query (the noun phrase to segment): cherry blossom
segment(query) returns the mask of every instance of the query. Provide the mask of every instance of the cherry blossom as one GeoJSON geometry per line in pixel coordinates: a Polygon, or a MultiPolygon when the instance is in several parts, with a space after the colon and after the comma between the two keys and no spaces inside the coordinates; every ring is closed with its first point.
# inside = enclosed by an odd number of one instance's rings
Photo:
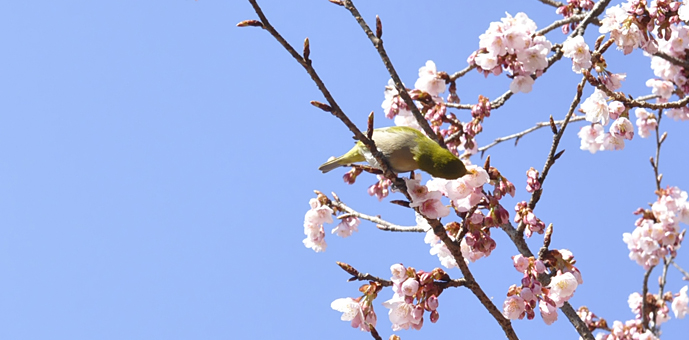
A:
{"type": "Polygon", "coordinates": [[[603,125],[607,125],[609,118],[609,110],[607,102],[608,98],[606,94],[602,91],[598,89],[595,89],[594,93],[590,96],[581,104],[581,108],[586,115],[586,120],[592,123],[597,123],[599,122],[603,125]]]}
{"type": "Polygon", "coordinates": [[[673,300],[671,306],[674,314],[676,318],[681,319],[685,317],[689,312],[689,297],[687,293],[689,286],[684,285],[686,286],[682,287],[678,295],[673,300]]]}
{"type": "Polygon", "coordinates": [[[583,69],[589,69],[592,65],[591,60],[591,56],[590,51],[588,46],[584,40],[583,36],[579,35],[577,36],[568,38],[563,44],[563,52],[565,57],[572,59],[572,70],[576,73],[581,73],[583,69]]]}
{"type": "Polygon", "coordinates": [[[432,60],[428,60],[425,65],[419,69],[419,77],[415,84],[415,88],[419,90],[423,91],[435,96],[445,91],[446,87],[445,80],[440,77],[437,71],[436,65],[432,60]]]}

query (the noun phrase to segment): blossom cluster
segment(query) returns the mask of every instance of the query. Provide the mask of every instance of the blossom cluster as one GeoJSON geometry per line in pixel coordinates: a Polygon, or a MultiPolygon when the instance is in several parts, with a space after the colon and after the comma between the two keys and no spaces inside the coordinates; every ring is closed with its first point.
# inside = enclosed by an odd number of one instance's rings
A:
{"type": "Polygon", "coordinates": [[[408,192],[412,199],[410,207],[414,208],[418,207],[419,212],[428,218],[435,219],[447,216],[450,212],[450,208],[446,206],[441,202],[442,192],[435,190],[431,190],[426,186],[420,184],[421,180],[421,175],[416,173],[414,178],[410,179],[405,178],[405,180],[408,192]]]}
{"type": "MultiPolygon", "coordinates": [[[[670,319],[669,313],[669,309],[665,301],[672,300],[672,293],[666,293],[664,297],[659,297],[657,294],[647,293],[646,300],[646,312],[649,319],[649,326],[654,327],[659,326],[670,319]],[[650,317],[655,315],[655,318],[650,317]]],[[[638,320],[642,320],[642,313],[643,299],[641,293],[635,292],[628,297],[628,303],[629,307],[638,320]]]]}
{"type": "Polygon", "coordinates": [[[618,321],[614,321],[609,334],[600,333],[596,336],[596,340],[658,340],[658,336],[657,338],[650,329],[644,329],[641,320],[636,319],[632,320],[629,320],[625,322],[618,321]]]}
{"type": "Polygon", "coordinates": [[[433,323],[437,322],[439,315],[437,309],[439,304],[438,300],[438,296],[442,293],[442,289],[436,284],[436,280],[441,280],[445,281],[449,280],[449,276],[441,269],[437,268],[430,272],[418,271],[410,267],[406,267],[401,264],[396,264],[391,267],[393,287],[393,297],[383,303],[383,306],[389,309],[389,317],[392,324],[393,331],[412,328],[418,330],[423,326],[424,320],[423,316],[425,312],[430,312],[430,321],[433,323]]]}
{"type": "Polygon", "coordinates": [[[549,325],[557,320],[557,309],[572,297],[578,285],[583,283],[579,270],[575,267],[572,253],[565,249],[549,251],[542,260],[531,257],[527,258],[520,254],[512,257],[513,263],[516,270],[524,274],[520,286],[513,285],[509,288],[506,299],[503,304],[503,315],[509,319],[521,319],[525,317],[530,320],[535,317],[535,310],[538,309],[544,322],[549,325]],[[547,287],[543,287],[538,279],[539,275],[548,272],[555,274],[547,287]]]}
{"type": "Polygon", "coordinates": [[[517,203],[515,207],[516,215],[515,213],[514,223],[524,223],[526,227],[524,230],[527,237],[531,237],[533,233],[543,234],[545,229],[545,223],[541,221],[538,217],[536,217],[531,208],[529,208],[526,201],[522,201],[517,203]]]}
{"type": "MultiPolygon", "coordinates": [[[[643,300],[641,296],[638,292],[634,292],[629,296],[628,303],[630,308],[636,315],[635,319],[624,322],[618,321],[614,321],[611,328],[605,319],[599,318],[586,307],[580,307],[577,313],[582,320],[588,327],[592,331],[597,329],[604,330],[609,333],[598,333],[595,339],[612,340],[628,340],[647,339],[649,340],[658,339],[650,329],[645,330],[642,326],[642,319],[641,312],[643,304],[643,300]]],[[[649,292],[646,298],[646,315],[649,321],[649,325],[651,329],[656,327],[670,319],[667,303],[671,301],[671,308],[676,318],[684,318],[689,311],[689,297],[687,293],[689,286],[683,286],[678,294],[666,293],[662,298],[649,292]]]]}
{"type": "Polygon", "coordinates": [[[476,65],[478,70],[486,75],[490,74],[499,75],[504,69],[510,72],[513,80],[510,85],[510,90],[515,93],[520,92],[527,93],[531,91],[534,81],[532,74],[539,76],[548,65],[547,56],[553,46],[544,36],[536,35],[537,25],[524,13],[520,12],[513,17],[509,14],[499,22],[492,22],[486,32],[479,36],[479,49],[470,55],[467,61],[472,65],[476,65]]]}
{"type": "MultiPolygon", "coordinates": [[[[333,223],[334,210],[330,207],[328,198],[324,195],[319,193],[318,198],[314,198],[310,199],[309,204],[311,208],[306,212],[304,220],[304,232],[306,236],[302,243],[307,247],[317,252],[322,252],[326,250],[327,246],[325,239],[324,223],[333,223]]],[[[330,232],[344,238],[352,235],[352,233],[358,231],[358,227],[360,223],[360,218],[350,215],[340,215],[340,223],[330,232]]]]}
{"type": "MultiPolygon", "coordinates": [[[[652,56],[651,61],[651,67],[655,76],[660,79],[648,79],[646,85],[652,88],[652,93],[658,96],[657,101],[661,103],[667,102],[677,89],[686,94],[689,89],[689,71],[684,68],[658,56],[652,56]]],[[[689,28],[686,26],[670,25],[669,29],[671,33],[668,40],[660,40],[658,48],[660,52],[680,60],[685,60],[686,56],[686,49],[689,48],[689,28]]],[[[668,109],[665,114],[675,120],[689,120],[689,109],[686,107],[668,109]]],[[[687,5],[681,8],[687,9],[687,5]]]]}
{"type": "Polygon", "coordinates": [[[335,310],[343,313],[341,317],[341,321],[351,321],[351,326],[354,328],[359,328],[360,330],[370,332],[371,330],[369,325],[375,327],[377,322],[377,316],[373,308],[372,302],[376,298],[378,293],[383,288],[378,282],[369,282],[371,283],[361,286],[360,291],[365,294],[355,299],[349,297],[336,299],[331,304],[331,308],[335,310]]]}
{"type": "Polygon", "coordinates": [[[689,202],[687,202],[687,192],[675,187],[668,187],[658,191],[659,196],[657,201],[653,203],[650,210],[640,208],[634,213],[640,216],[635,223],[636,227],[632,233],[623,233],[623,240],[628,246],[630,259],[635,261],[646,270],[658,264],[662,258],[669,255],[674,257],[681,244],[684,233],[680,231],[679,223],[689,224],[689,202]]]}
{"type": "MultiPolygon", "coordinates": [[[[624,104],[618,101],[613,101],[608,104],[608,97],[603,91],[596,89],[591,96],[586,99],[581,105],[581,109],[586,115],[585,119],[593,124],[582,127],[578,134],[581,141],[580,150],[587,150],[592,153],[604,150],[620,150],[624,148],[625,140],[631,140],[634,135],[633,126],[629,119],[629,113],[624,104]],[[604,133],[603,126],[607,125],[612,120],[613,120],[608,133],[604,133]]],[[[638,125],[640,121],[637,121],[640,135],[647,135],[648,130],[646,125],[638,125]],[[646,129],[643,133],[641,129],[646,129]]],[[[637,108],[637,118],[641,112],[637,108]]]]}

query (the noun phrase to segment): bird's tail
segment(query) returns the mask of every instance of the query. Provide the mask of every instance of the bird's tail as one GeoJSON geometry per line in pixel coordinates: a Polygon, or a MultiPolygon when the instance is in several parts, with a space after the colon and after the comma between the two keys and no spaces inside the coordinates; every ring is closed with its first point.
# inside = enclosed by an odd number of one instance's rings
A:
{"type": "Polygon", "coordinates": [[[361,154],[357,148],[355,147],[344,155],[333,159],[329,160],[321,165],[318,169],[325,173],[326,173],[338,167],[344,166],[346,165],[365,161],[365,157],[361,154]]]}

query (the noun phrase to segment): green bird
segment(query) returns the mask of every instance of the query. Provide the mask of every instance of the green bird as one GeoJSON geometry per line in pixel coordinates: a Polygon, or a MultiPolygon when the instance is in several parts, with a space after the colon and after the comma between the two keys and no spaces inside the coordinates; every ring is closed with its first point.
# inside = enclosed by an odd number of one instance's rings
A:
{"type": "MultiPolygon", "coordinates": [[[[420,169],[435,177],[447,179],[456,179],[465,175],[467,171],[462,161],[448,150],[442,147],[419,131],[413,128],[404,126],[394,126],[375,129],[372,136],[378,150],[382,152],[390,164],[394,172],[399,173],[420,169]]],[[[339,167],[365,161],[375,168],[382,168],[362,142],[358,141],[353,148],[343,155],[327,161],[318,168],[325,173],[339,167]]]]}

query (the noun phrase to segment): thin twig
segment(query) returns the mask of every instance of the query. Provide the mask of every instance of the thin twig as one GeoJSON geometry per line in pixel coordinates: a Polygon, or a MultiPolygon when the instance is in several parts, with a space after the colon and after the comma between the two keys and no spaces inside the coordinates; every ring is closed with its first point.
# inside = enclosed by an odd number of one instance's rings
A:
{"type": "Polygon", "coordinates": [[[372,31],[351,0],[343,0],[342,2],[345,8],[349,10],[371,41],[378,52],[393,81],[400,96],[411,111],[413,115],[426,134],[428,136],[444,148],[447,148],[443,141],[433,130],[424,116],[417,107],[403,84],[383,46],[383,40],[372,31]]]}
{"type": "Polygon", "coordinates": [[[449,76],[451,81],[454,81],[459,78],[463,76],[469,72],[477,67],[477,65],[475,64],[467,66],[465,69],[464,69],[457,72],[449,76]]]}
{"type": "Polygon", "coordinates": [[[673,260],[671,261],[672,265],[681,272],[684,276],[684,278],[682,279],[689,281],[689,272],[686,271],[681,267],[673,260]]]}
{"type": "Polygon", "coordinates": [[[571,23],[580,21],[586,17],[586,14],[577,14],[579,15],[575,15],[559,20],[555,21],[549,25],[538,31],[533,34],[537,36],[540,35],[544,35],[551,31],[556,29],[564,25],[570,24],[571,23]]]}
{"type": "Polygon", "coordinates": [[[656,154],[654,160],[652,163],[653,168],[655,177],[656,189],[659,191],[661,188],[661,184],[662,176],[659,171],[659,164],[660,150],[665,137],[660,137],[660,123],[662,116],[662,109],[658,111],[658,115],[656,124],[655,128],[656,142],[656,154]]]}
{"type": "Polygon", "coordinates": [[[384,287],[392,286],[393,282],[389,280],[383,279],[372,275],[368,273],[363,274],[356,269],[350,265],[346,263],[337,261],[338,266],[352,276],[348,281],[373,281],[378,283],[384,287]]]}
{"type": "MultiPolygon", "coordinates": [[[[538,122],[535,126],[520,132],[510,135],[498,138],[497,137],[494,141],[487,145],[479,148],[478,151],[482,153],[494,146],[498,144],[512,139],[516,139],[518,140],[522,137],[528,134],[541,128],[550,126],[550,122],[538,122]]],[[[570,122],[574,122],[584,120],[586,116],[577,116],[570,119],[570,122]]],[[[556,125],[560,126],[564,123],[564,119],[559,121],[555,121],[556,125]]]]}
{"type": "MultiPolygon", "coordinates": [[[[415,226],[400,226],[384,220],[377,216],[373,216],[361,213],[353,209],[342,202],[338,200],[332,200],[331,203],[332,206],[346,212],[345,216],[346,215],[350,216],[354,216],[377,224],[377,228],[383,230],[389,231],[404,232],[426,232],[423,227],[415,226]]],[[[343,217],[342,215],[337,218],[343,217]]]]}
{"type": "Polygon", "coordinates": [[[593,7],[587,14],[587,15],[579,25],[575,31],[569,36],[574,38],[577,34],[583,36],[589,24],[591,24],[597,21],[597,17],[602,14],[605,9],[611,0],[599,0],[593,7]]]}

